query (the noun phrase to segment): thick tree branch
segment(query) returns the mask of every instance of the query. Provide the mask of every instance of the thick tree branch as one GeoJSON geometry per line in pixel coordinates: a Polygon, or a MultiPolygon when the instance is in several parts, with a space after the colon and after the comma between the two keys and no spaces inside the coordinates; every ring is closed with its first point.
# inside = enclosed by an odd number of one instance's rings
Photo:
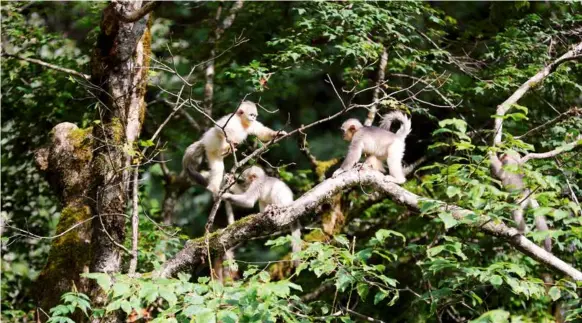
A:
{"type": "MultiPolygon", "coordinates": [[[[159,1],[150,1],[145,4],[140,8],[128,14],[120,12],[119,8],[116,12],[118,17],[122,22],[127,23],[132,23],[137,21],[141,19],[152,11],[162,3],[159,1]]],[[[114,0],[113,3],[117,3],[119,2],[114,0]]]]}
{"type": "Polygon", "coordinates": [[[39,60],[38,59],[30,58],[19,55],[4,54],[4,56],[10,57],[21,60],[25,61],[52,69],[61,72],[82,78],[82,79],[89,80],[91,76],[87,74],[84,74],[75,70],[74,70],[56,65],[39,60]]]}
{"type": "MultiPolygon", "coordinates": [[[[302,216],[306,215],[337,193],[344,189],[357,185],[369,185],[381,192],[391,197],[396,201],[418,211],[422,202],[436,203],[442,203],[441,210],[450,212],[455,219],[465,221],[467,216],[475,214],[472,211],[438,201],[420,197],[387,180],[382,173],[371,170],[362,171],[352,170],[333,178],[327,179],[306,193],[289,206],[284,208],[274,208],[259,214],[251,215],[234,223],[226,228],[213,233],[207,237],[208,241],[208,249],[204,237],[188,241],[185,247],[176,256],[165,263],[157,275],[164,277],[169,277],[181,271],[204,263],[209,249],[213,256],[221,255],[228,249],[255,236],[271,233],[291,224],[302,216]]],[[[527,255],[577,281],[582,281],[582,273],[537,245],[522,235],[517,230],[482,215],[476,221],[472,221],[469,225],[491,235],[503,238],[512,245],[527,255]]]]}
{"type": "Polygon", "coordinates": [[[516,104],[531,88],[540,84],[544,79],[558,68],[558,66],[567,61],[579,58],[582,51],[582,42],[576,45],[573,49],[564,54],[556,60],[545,67],[519,87],[508,99],[498,106],[496,113],[495,124],[494,128],[495,132],[493,146],[501,143],[502,137],[503,116],[511,109],[512,105],[516,104]]]}

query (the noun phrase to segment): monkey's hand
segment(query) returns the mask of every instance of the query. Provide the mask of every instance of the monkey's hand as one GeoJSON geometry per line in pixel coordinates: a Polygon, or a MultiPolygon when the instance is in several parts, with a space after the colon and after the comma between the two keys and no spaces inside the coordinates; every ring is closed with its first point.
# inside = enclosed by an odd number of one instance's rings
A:
{"type": "Polygon", "coordinates": [[[280,130],[281,131],[277,131],[275,134],[275,137],[278,137],[276,138],[284,136],[288,134],[286,131],[282,130],[280,130]]]}
{"type": "Polygon", "coordinates": [[[228,192],[226,192],[222,194],[221,198],[226,201],[230,201],[232,199],[232,195],[234,195],[228,192]]]}

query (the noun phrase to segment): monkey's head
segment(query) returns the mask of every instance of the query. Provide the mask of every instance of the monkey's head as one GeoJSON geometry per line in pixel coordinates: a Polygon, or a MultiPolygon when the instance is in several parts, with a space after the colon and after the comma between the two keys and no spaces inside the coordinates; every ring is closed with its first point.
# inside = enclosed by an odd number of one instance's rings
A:
{"type": "Polygon", "coordinates": [[[254,122],[257,118],[258,114],[257,109],[255,103],[254,103],[250,101],[243,101],[239,107],[238,108],[236,114],[241,118],[244,123],[250,123],[254,122]]]}
{"type": "Polygon", "coordinates": [[[243,170],[242,176],[246,185],[249,185],[254,181],[259,178],[265,177],[265,173],[263,169],[257,166],[253,166],[249,168],[247,168],[244,172],[243,170]]]}
{"type": "Polygon", "coordinates": [[[347,120],[342,124],[341,129],[343,133],[343,139],[347,141],[351,141],[354,135],[359,129],[363,127],[363,126],[360,121],[354,118],[352,118],[347,120]]]}
{"type": "Polygon", "coordinates": [[[515,151],[511,150],[508,150],[507,152],[501,155],[500,160],[504,165],[510,164],[514,165],[515,164],[519,164],[520,162],[521,157],[519,153],[515,151]]]}

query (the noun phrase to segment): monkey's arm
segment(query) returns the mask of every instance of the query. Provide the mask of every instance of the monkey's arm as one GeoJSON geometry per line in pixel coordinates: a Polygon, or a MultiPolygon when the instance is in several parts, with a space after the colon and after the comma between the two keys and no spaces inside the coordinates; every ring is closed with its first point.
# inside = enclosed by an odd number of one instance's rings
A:
{"type": "Polygon", "coordinates": [[[243,194],[245,191],[243,186],[237,183],[236,183],[230,187],[229,191],[235,194],[243,194]]]}
{"type": "Polygon", "coordinates": [[[257,201],[260,195],[260,184],[256,181],[251,184],[246,192],[242,194],[232,194],[227,192],[222,195],[222,199],[235,204],[241,207],[248,208],[252,208],[257,201]]]}
{"type": "Polygon", "coordinates": [[[490,160],[492,171],[495,176],[501,180],[502,180],[504,176],[503,165],[499,158],[498,157],[495,153],[491,153],[490,156],[490,160]]]}
{"type": "Polygon", "coordinates": [[[254,121],[252,126],[251,126],[248,133],[256,136],[262,141],[267,141],[271,140],[279,135],[280,136],[287,134],[287,132],[283,131],[276,131],[269,128],[265,126],[261,123],[257,121],[254,121]]]}
{"type": "Polygon", "coordinates": [[[354,166],[360,159],[363,152],[363,146],[360,140],[354,140],[350,145],[348,152],[345,159],[340,168],[344,170],[346,170],[354,166]]]}

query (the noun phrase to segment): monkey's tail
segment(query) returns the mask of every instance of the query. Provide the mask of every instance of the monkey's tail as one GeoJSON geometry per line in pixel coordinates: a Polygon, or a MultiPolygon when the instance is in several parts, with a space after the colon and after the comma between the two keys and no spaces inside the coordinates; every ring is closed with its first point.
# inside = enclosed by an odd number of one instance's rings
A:
{"type": "Polygon", "coordinates": [[[201,140],[195,142],[188,147],[185,152],[183,158],[182,163],[183,169],[189,176],[193,180],[198,184],[205,187],[208,186],[208,182],[206,178],[198,171],[198,169],[202,162],[204,155],[205,151],[203,142],[201,140]]]}
{"type": "Polygon", "coordinates": [[[399,111],[394,111],[384,115],[383,120],[380,124],[380,128],[390,131],[390,127],[393,121],[396,120],[400,121],[401,125],[399,129],[395,134],[403,140],[410,134],[411,130],[411,120],[403,112],[399,111]]]}

